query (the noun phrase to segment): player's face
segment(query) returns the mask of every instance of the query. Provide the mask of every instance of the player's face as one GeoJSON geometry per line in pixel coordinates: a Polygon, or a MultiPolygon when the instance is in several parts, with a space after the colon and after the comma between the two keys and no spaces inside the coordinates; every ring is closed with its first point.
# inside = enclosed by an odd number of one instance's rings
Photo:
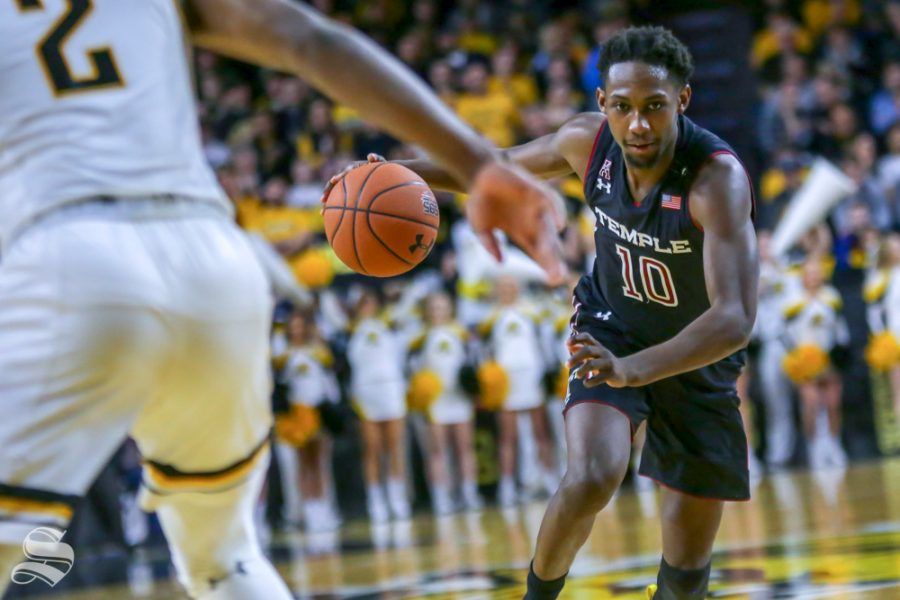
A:
{"type": "Polygon", "coordinates": [[[690,100],[691,90],[689,85],[680,86],[670,79],[666,68],[638,62],[627,62],[611,65],[604,87],[597,90],[597,102],[606,115],[608,126],[615,140],[622,149],[626,162],[632,167],[640,169],[650,169],[657,165],[666,152],[674,147],[677,137],[677,116],[685,111],[690,100]]]}

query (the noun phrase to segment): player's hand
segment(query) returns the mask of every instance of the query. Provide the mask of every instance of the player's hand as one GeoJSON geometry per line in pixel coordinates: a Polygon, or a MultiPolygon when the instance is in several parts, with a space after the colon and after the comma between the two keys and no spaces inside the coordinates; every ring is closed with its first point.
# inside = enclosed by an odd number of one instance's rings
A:
{"type": "Polygon", "coordinates": [[[466,215],[474,231],[488,251],[498,260],[502,258],[495,230],[501,230],[545,270],[550,285],[558,285],[564,281],[566,274],[558,232],[565,226],[566,211],[564,202],[560,195],[549,186],[517,166],[493,161],[481,169],[474,181],[466,205],[466,215]]]}
{"type": "Polygon", "coordinates": [[[320,203],[324,206],[331,191],[340,181],[344,177],[352,170],[367,163],[386,162],[386,159],[380,155],[373,153],[369,153],[366,161],[356,161],[351,163],[338,173],[330,178],[326,184],[320,197],[320,203]]]}
{"type": "Polygon", "coordinates": [[[566,364],[569,369],[575,369],[575,377],[581,380],[586,388],[595,387],[603,383],[616,388],[629,386],[629,379],[622,359],[618,358],[588,333],[575,333],[567,339],[567,345],[571,355],[566,364]]]}

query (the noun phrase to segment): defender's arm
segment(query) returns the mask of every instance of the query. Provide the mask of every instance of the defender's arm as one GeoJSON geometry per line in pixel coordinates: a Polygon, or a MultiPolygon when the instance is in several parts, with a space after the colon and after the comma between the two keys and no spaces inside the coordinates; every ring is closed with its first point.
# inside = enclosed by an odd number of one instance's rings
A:
{"type": "Polygon", "coordinates": [[[297,74],[334,99],[358,110],[363,118],[404,140],[422,146],[441,163],[454,178],[470,189],[471,199],[467,209],[472,227],[492,252],[500,255],[491,229],[502,229],[547,271],[550,282],[561,283],[565,272],[560,245],[555,232],[565,225],[565,213],[559,210],[561,200],[555,192],[529,175],[498,160],[499,155],[491,145],[467,126],[422,82],[404,65],[361,34],[329,19],[303,3],[280,0],[188,0],[186,4],[188,21],[195,44],[238,59],[297,74]],[[498,219],[512,198],[516,198],[528,217],[515,220],[498,219]]]}
{"type": "Polygon", "coordinates": [[[326,17],[304,3],[281,0],[187,0],[186,9],[193,42],[197,45],[240,60],[299,75],[330,97],[359,111],[362,118],[404,140],[421,146],[438,159],[458,179],[468,186],[484,163],[492,158],[492,147],[461,121],[408,69],[376,44],[358,32],[326,17]]]}

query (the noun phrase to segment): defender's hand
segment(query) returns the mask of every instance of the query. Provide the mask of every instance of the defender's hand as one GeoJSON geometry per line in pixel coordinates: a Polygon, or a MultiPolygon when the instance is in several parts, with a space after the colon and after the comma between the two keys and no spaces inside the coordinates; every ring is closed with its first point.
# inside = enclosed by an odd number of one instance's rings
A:
{"type": "Polygon", "coordinates": [[[495,230],[502,230],[508,235],[509,239],[520,247],[546,271],[549,285],[559,285],[567,275],[558,233],[565,225],[565,206],[561,196],[548,185],[517,166],[496,162],[484,166],[476,177],[465,206],[467,217],[474,231],[488,251],[498,260],[502,258],[495,230]]]}
{"type": "Polygon", "coordinates": [[[586,388],[592,388],[604,383],[611,387],[620,388],[630,385],[623,360],[614,355],[588,333],[576,333],[568,338],[567,345],[571,355],[566,364],[569,369],[576,368],[575,377],[582,380],[583,384],[586,388]]]}
{"type": "Polygon", "coordinates": [[[325,203],[331,191],[340,181],[344,177],[352,170],[367,163],[386,162],[386,158],[374,153],[367,154],[367,161],[356,161],[351,163],[338,173],[330,178],[326,184],[320,197],[320,203],[324,206],[325,203]]]}

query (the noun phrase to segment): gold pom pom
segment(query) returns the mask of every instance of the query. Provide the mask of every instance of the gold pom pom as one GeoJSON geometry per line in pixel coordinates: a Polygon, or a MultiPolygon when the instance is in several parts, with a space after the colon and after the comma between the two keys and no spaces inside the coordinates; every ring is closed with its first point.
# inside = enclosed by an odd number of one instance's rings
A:
{"type": "Polygon", "coordinates": [[[508,375],[501,365],[495,361],[488,361],[480,365],[477,373],[477,377],[479,386],[479,405],[483,410],[495,411],[501,409],[505,402],[510,388],[508,375]]]}
{"type": "Polygon", "coordinates": [[[313,407],[301,404],[292,404],[289,412],[277,415],[275,421],[275,432],[278,439],[292,446],[299,448],[304,446],[317,435],[321,428],[321,422],[319,411],[313,407]]]}
{"type": "Polygon", "coordinates": [[[564,399],[568,393],[569,371],[565,364],[561,364],[555,383],[555,393],[558,399],[564,399]]]}
{"type": "Polygon", "coordinates": [[[801,344],[788,353],[783,360],[782,365],[787,376],[796,384],[812,381],[824,373],[828,368],[830,363],[828,355],[824,350],[814,344],[801,344]]]}
{"type": "Polygon", "coordinates": [[[885,331],[871,336],[865,351],[865,358],[867,362],[874,371],[881,372],[888,371],[900,363],[900,344],[895,336],[889,331],[885,331]]]}
{"type": "Polygon", "coordinates": [[[422,370],[417,372],[411,377],[407,394],[407,403],[410,410],[414,411],[427,412],[440,395],[443,388],[443,384],[439,376],[434,372],[430,370],[422,370]]]}
{"type": "Polygon", "coordinates": [[[311,289],[326,287],[331,283],[334,277],[334,269],[325,249],[309,249],[301,254],[299,257],[292,261],[294,273],[298,281],[302,284],[311,289]]]}

